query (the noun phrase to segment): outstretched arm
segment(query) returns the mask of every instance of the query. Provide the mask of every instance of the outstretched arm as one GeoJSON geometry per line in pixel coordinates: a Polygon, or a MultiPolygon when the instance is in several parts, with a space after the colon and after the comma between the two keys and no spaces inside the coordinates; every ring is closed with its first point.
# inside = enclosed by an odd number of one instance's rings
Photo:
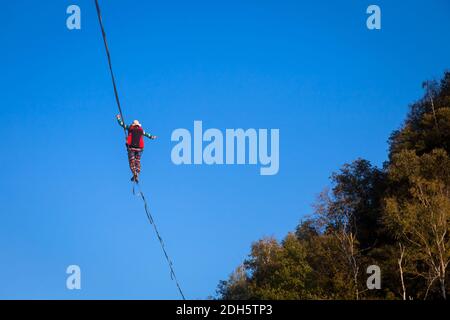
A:
{"type": "Polygon", "coordinates": [[[152,140],[158,139],[157,138],[157,136],[154,136],[149,133],[144,132],[144,136],[152,140]]]}
{"type": "Polygon", "coordinates": [[[126,130],[130,129],[129,128],[129,126],[124,124],[124,123],[120,115],[117,115],[116,117],[119,125],[126,130]]]}

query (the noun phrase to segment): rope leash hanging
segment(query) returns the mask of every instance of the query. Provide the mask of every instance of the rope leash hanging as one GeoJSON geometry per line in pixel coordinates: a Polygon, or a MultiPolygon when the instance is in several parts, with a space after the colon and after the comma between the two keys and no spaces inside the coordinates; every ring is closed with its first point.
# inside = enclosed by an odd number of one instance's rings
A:
{"type": "MultiPolygon", "coordinates": [[[[186,300],[182,290],[175,273],[173,264],[165,248],[164,243],[149,209],[146,198],[140,187],[137,183],[139,190],[139,194],[144,204],[145,211],[147,216],[148,220],[153,227],[164,254],[170,270],[171,279],[175,281],[178,290],[183,300],[186,300]]],[[[125,123],[121,106],[115,78],[112,66],[111,57],[107,41],[106,34],[103,24],[102,19],[101,12],[98,0],[95,0],[95,4],[98,18],[102,34],[104,44],[108,61],[109,68],[113,86],[116,101],[121,119],[125,123]]],[[[125,127],[124,130],[125,137],[127,137],[127,133],[125,127]]],[[[134,193],[134,185],[133,187],[133,195],[134,193]]]]}
{"type": "MultiPolygon", "coordinates": [[[[103,40],[106,52],[109,68],[113,86],[114,92],[115,97],[119,112],[120,115],[123,122],[126,123],[123,114],[120,101],[118,92],[116,84],[115,76],[113,71],[111,57],[107,41],[106,34],[103,24],[101,13],[101,10],[99,5],[98,0],[95,0],[96,9],[99,23],[101,29],[102,35],[103,40]]],[[[127,137],[127,133],[125,127],[124,130],[125,137],[127,137]]]]}
{"type": "Polygon", "coordinates": [[[175,281],[177,287],[179,292],[182,297],[183,300],[185,300],[185,297],[175,273],[173,264],[165,248],[164,242],[159,232],[156,224],[153,217],[152,216],[145,196],[141,189],[139,184],[137,184],[139,189],[139,194],[141,198],[144,203],[144,208],[148,219],[150,223],[153,227],[159,241],[167,262],[169,266],[171,279],[175,281]]]}

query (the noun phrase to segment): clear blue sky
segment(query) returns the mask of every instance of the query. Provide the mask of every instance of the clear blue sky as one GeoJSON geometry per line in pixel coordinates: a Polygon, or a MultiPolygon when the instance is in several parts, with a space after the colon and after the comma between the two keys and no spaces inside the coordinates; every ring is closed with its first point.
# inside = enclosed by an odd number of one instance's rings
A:
{"type": "MultiPolygon", "coordinates": [[[[146,129],[160,138],[156,141],[148,141],[143,160],[143,187],[187,297],[195,299],[214,294],[218,280],[226,278],[248,253],[252,242],[266,235],[281,238],[295,227],[303,215],[309,214],[316,195],[329,183],[328,177],[344,163],[361,156],[378,165],[385,161],[388,135],[402,123],[409,103],[421,96],[421,81],[440,77],[449,64],[450,3],[446,0],[372,1],[382,8],[382,31],[369,31],[365,26],[367,1],[176,1],[102,1],[103,13],[126,120],[140,119],[146,129]],[[251,166],[174,166],[170,159],[172,131],[178,128],[192,129],[194,120],[202,120],[206,128],[280,128],[280,173],[275,176],[260,176],[258,168],[251,166]]],[[[0,196],[0,298],[175,298],[179,298],[159,245],[146,219],[141,202],[131,194],[130,176],[121,131],[114,118],[117,113],[93,1],[37,1],[3,1],[0,10],[1,165],[0,196]],[[72,293],[65,288],[65,268],[75,263],[82,268],[82,291],[72,293]],[[70,31],[65,27],[66,7],[77,3],[82,9],[82,30],[70,31]]]]}

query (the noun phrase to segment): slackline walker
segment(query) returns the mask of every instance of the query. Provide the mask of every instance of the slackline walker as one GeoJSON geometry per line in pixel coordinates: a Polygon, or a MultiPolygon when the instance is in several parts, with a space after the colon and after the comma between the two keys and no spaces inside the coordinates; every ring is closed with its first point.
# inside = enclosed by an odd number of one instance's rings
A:
{"type": "MultiPolygon", "coordinates": [[[[150,211],[147,200],[139,184],[140,162],[140,158],[144,145],[143,136],[153,140],[157,137],[145,132],[137,119],[130,126],[126,126],[123,114],[111,61],[111,57],[108,45],[105,31],[102,20],[101,12],[98,0],[95,0],[95,4],[104,44],[114,91],[115,98],[119,113],[117,117],[119,124],[123,129],[127,143],[126,143],[130,165],[130,168],[133,174],[132,181],[137,185],[139,195],[144,204],[144,207],[148,220],[152,226],[163,251],[164,255],[169,267],[171,279],[175,281],[178,290],[183,300],[185,300],[185,297],[175,273],[173,264],[166,250],[164,243],[153,218],[150,211]]],[[[135,189],[133,184],[133,193],[135,193],[135,189]]]]}

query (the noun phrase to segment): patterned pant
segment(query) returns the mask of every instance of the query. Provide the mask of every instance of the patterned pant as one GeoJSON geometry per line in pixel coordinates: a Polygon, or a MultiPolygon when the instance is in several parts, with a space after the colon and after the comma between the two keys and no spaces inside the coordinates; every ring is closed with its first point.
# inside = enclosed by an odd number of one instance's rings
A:
{"type": "Polygon", "coordinates": [[[140,164],[141,156],[143,151],[142,149],[128,148],[128,153],[129,165],[133,175],[137,176],[140,174],[141,168],[141,162],[140,164]]]}

